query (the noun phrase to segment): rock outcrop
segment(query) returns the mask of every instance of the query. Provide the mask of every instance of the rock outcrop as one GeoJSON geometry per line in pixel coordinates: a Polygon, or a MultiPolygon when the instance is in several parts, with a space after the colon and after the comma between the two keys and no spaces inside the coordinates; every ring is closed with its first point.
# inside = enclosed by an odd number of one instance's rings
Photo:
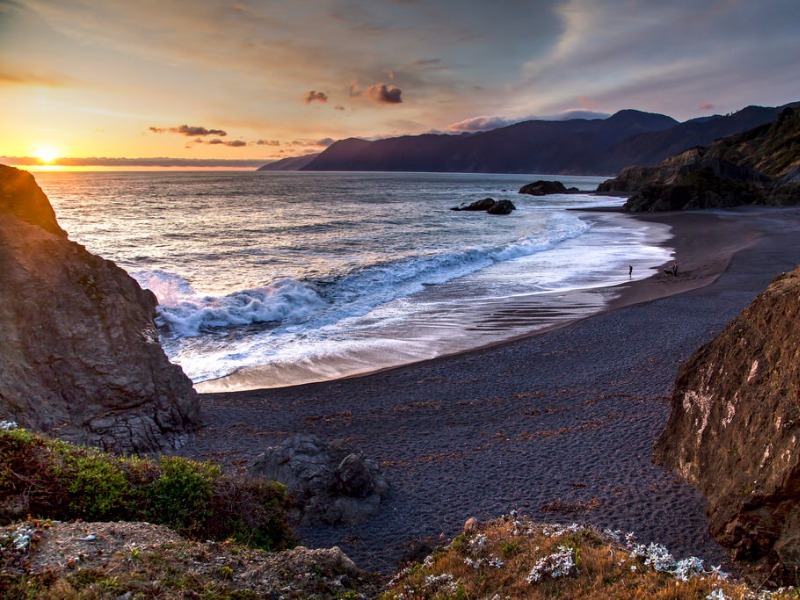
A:
{"type": "Polygon", "coordinates": [[[797,181],[797,174],[800,169],[800,109],[786,108],[774,123],[760,126],[746,132],[718,140],[707,147],[695,147],[674,156],[653,167],[626,167],[617,178],[602,182],[597,191],[603,193],[632,193],[623,210],[634,212],[712,208],[720,208],[747,204],[788,205],[800,202],[800,186],[797,181]]]}
{"type": "Polygon", "coordinates": [[[301,434],[288,439],[281,445],[270,448],[256,458],[250,468],[250,474],[281,482],[287,486],[289,502],[294,506],[293,519],[304,524],[352,524],[364,521],[377,512],[382,498],[388,493],[388,485],[377,463],[367,459],[345,446],[330,444],[311,434],[301,434]]]}
{"type": "Polygon", "coordinates": [[[0,165],[0,328],[3,340],[0,346],[0,417],[11,419],[28,428],[52,433],[70,441],[90,444],[117,451],[145,452],[174,447],[200,423],[198,400],[191,383],[178,366],[170,364],[162,350],[154,324],[156,298],[112,262],[89,253],[83,246],[70,241],[59,225],[49,201],[28,172],[0,165]]]}
{"type": "Polygon", "coordinates": [[[784,575],[795,577],[800,565],[800,378],[800,273],[799,269],[779,277],[714,340],[697,351],[680,370],[671,399],[672,411],[667,425],[656,444],[655,461],[674,469],[706,496],[711,534],[723,545],[734,550],[736,557],[762,563],[768,571],[776,564],[782,566],[784,575]]]}
{"type": "Polygon", "coordinates": [[[491,198],[484,198],[484,199],[472,202],[472,203],[451,208],[454,211],[469,211],[486,212],[495,215],[505,215],[509,214],[516,209],[515,205],[509,200],[501,200],[497,201],[491,198]]]}
{"type": "Polygon", "coordinates": [[[554,181],[538,180],[538,181],[522,186],[517,193],[538,196],[561,193],[559,194],[576,193],[580,191],[578,188],[574,187],[567,188],[559,181],[554,181]]]}

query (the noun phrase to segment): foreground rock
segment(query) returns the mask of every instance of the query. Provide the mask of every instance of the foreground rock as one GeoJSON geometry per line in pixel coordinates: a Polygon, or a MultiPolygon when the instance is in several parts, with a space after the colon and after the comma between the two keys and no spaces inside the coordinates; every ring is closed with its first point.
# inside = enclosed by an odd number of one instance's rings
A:
{"type": "Polygon", "coordinates": [[[279,446],[271,448],[256,458],[249,471],[253,474],[283,483],[287,486],[290,501],[295,508],[294,518],[302,524],[353,524],[367,520],[379,510],[381,500],[388,491],[388,485],[377,463],[366,459],[345,446],[327,443],[314,435],[295,435],[279,446]]]}
{"type": "Polygon", "coordinates": [[[774,123],[760,126],[744,133],[720,139],[706,147],[692,148],[668,159],[654,167],[626,167],[617,178],[605,181],[596,191],[606,193],[632,193],[623,209],[632,212],[719,208],[750,204],[789,205],[800,203],[800,109],[786,108],[774,123]]]}
{"type": "Polygon", "coordinates": [[[578,188],[574,187],[567,188],[559,181],[554,181],[538,180],[538,181],[522,186],[518,193],[539,196],[554,194],[576,193],[580,191],[578,188]]]}
{"type": "Polygon", "coordinates": [[[202,543],[186,540],[166,527],[138,522],[117,522],[35,523],[27,522],[0,529],[0,596],[6,598],[244,598],[349,598],[376,597],[381,583],[381,577],[359,570],[339,548],[309,549],[302,546],[280,552],[266,552],[228,543],[202,543]]]}
{"type": "Polygon", "coordinates": [[[669,421],[656,446],[655,461],[674,469],[706,495],[711,534],[723,545],[734,550],[737,558],[760,562],[768,571],[778,564],[785,576],[794,575],[800,567],[800,375],[800,273],[800,269],[777,279],[738,317],[731,322],[720,336],[696,352],[680,370],[671,399],[672,411],[669,421]]]}
{"type": "Polygon", "coordinates": [[[3,339],[0,349],[0,417],[14,420],[22,426],[52,433],[67,440],[119,451],[140,452],[176,447],[200,422],[198,401],[191,383],[179,367],[169,363],[160,345],[154,323],[156,298],[112,262],[89,253],[84,247],[67,239],[67,234],[59,227],[49,201],[28,172],[0,165],[0,329],[3,339]]]}

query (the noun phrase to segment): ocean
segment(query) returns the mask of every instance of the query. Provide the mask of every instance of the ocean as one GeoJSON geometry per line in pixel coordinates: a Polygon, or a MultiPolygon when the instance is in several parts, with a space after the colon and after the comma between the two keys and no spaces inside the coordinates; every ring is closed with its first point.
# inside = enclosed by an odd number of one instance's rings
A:
{"type": "Polygon", "coordinates": [[[181,365],[200,392],[284,386],[355,375],[493,344],[600,311],[616,294],[614,287],[629,280],[628,266],[633,266],[633,280],[646,277],[671,258],[669,227],[637,221],[620,214],[568,210],[622,204],[619,198],[595,197],[587,193],[533,197],[516,193],[523,184],[540,179],[554,179],[588,192],[603,178],[524,175],[408,173],[207,172],[40,172],[35,175],[72,240],[115,262],[159,297],[158,321],[163,347],[171,360],[181,365]],[[512,200],[518,209],[508,216],[453,211],[449,208],[486,197],[512,200]]]}

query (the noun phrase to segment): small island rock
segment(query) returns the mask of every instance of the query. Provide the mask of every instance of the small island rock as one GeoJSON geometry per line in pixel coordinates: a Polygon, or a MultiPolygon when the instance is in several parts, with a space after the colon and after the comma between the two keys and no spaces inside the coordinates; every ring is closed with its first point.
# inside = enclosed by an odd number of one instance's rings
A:
{"type": "Polygon", "coordinates": [[[552,194],[557,194],[574,193],[579,192],[579,189],[575,187],[566,188],[560,181],[554,181],[538,180],[538,181],[525,185],[520,188],[518,193],[538,196],[542,196],[552,194]]]}

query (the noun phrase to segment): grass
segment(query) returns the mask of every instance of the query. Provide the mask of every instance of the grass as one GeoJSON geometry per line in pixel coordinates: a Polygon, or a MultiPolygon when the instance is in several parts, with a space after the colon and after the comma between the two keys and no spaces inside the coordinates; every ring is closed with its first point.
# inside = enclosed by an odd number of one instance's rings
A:
{"type": "Polygon", "coordinates": [[[419,563],[412,564],[395,576],[382,595],[383,600],[412,599],[501,599],[510,598],[550,599],[563,598],[660,600],[693,598],[732,599],[767,597],[777,600],[800,597],[794,589],[758,595],[744,585],[728,580],[711,569],[699,571],[697,563],[691,560],[676,562],[662,552],[663,547],[638,545],[618,532],[603,532],[587,526],[558,526],[537,524],[523,519],[505,518],[482,524],[479,530],[459,535],[448,546],[419,563]]]}
{"type": "Polygon", "coordinates": [[[218,465],[176,457],[163,456],[156,459],[121,457],[74,445],[21,429],[0,430],[0,525],[30,517],[42,519],[102,521],[143,521],[165,525],[188,537],[218,540],[233,538],[242,543],[269,550],[291,547],[296,540],[286,521],[285,487],[276,482],[224,475],[218,465]]]}

